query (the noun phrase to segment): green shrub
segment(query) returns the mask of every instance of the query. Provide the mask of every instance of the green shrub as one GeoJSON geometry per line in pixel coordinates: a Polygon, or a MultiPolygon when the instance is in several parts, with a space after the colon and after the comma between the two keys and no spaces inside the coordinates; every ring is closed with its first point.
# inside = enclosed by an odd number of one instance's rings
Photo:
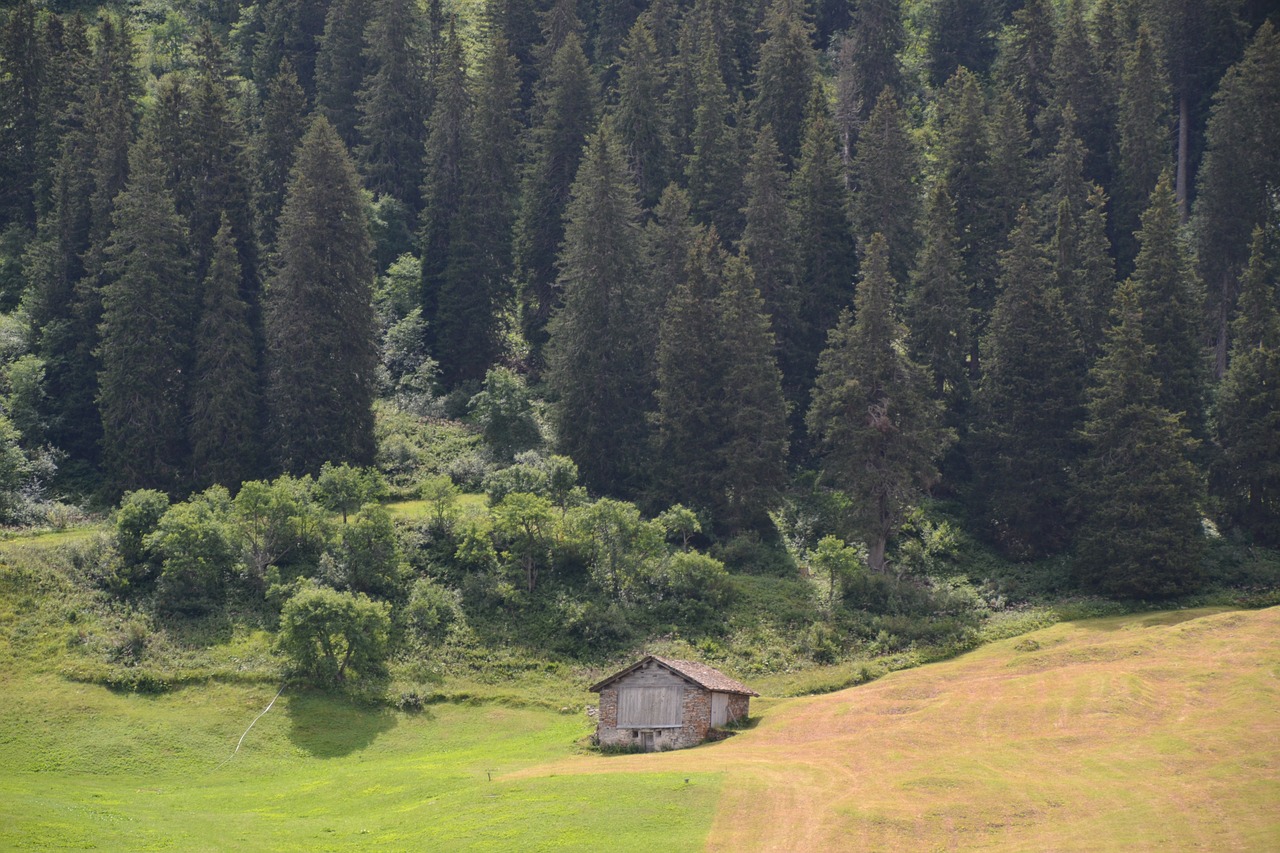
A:
{"type": "Polygon", "coordinates": [[[388,605],[372,601],[365,594],[343,592],[320,586],[310,586],[301,590],[286,602],[281,614],[277,646],[290,662],[299,676],[320,686],[336,686],[355,679],[374,677],[383,674],[389,649],[390,610],[388,605]]]}
{"type": "Polygon", "coordinates": [[[423,577],[416,581],[413,586],[403,612],[407,627],[419,638],[429,641],[438,641],[461,616],[459,594],[423,577]]]}
{"type": "Polygon", "coordinates": [[[162,560],[161,576],[157,592],[160,605],[165,609],[189,615],[207,612],[222,602],[236,561],[237,552],[232,528],[229,522],[231,503],[226,488],[215,486],[183,503],[172,505],[160,520],[155,531],[144,539],[144,544],[162,560]]]}
{"type": "Polygon", "coordinates": [[[121,502],[115,521],[116,548],[123,565],[119,577],[121,589],[154,579],[159,569],[159,559],[147,542],[147,538],[155,531],[161,519],[169,508],[170,502],[167,494],[154,490],[140,490],[126,493],[121,502]]]}

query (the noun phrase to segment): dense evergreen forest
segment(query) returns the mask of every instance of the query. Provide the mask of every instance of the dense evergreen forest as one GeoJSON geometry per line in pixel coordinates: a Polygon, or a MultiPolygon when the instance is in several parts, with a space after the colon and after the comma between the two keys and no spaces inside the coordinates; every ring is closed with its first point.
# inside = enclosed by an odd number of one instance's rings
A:
{"type": "MultiPolygon", "coordinates": [[[[494,530],[508,524],[502,552],[531,594],[548,559],[542,529],[589,493],[603,524],[639,524],[618,500],[653,515],[679,503],[665,530],[688,543],[777,540],[780,506],[859,546],[872,571],[889,571],[901,531],[923,500],[946,500],[967,531],[1011,561],[1063,555],[1074,586],[1112,596],[1161,597],[1196,589],[1206,528],[1266,546],[1280,546],[1280,24],[1264,0],[458,0],[139,0],[125,4],[21,0],[0,13],[0,510],[8,524],[32,523],[60,501],[114,503],[125,493],[167,495],[161,504],[132,496],[153,531],[168,502],[221,485],[241,504],[241,484],[377,465],[395,486],[496,491],[494,530]],[[443,461],[414,441],[457,420],[473,452],[443,461]]],[[[625,584],[607,559],[580,555],[601,588],[625,600],[625,584]]],[[[847,553],[828,540],[813,552],[834,580],[847,553]]],[[[716,575],[690,558],[671,594],[716,575]]],[[[375,546],[389,520],[361,515],[375,546]]]]}

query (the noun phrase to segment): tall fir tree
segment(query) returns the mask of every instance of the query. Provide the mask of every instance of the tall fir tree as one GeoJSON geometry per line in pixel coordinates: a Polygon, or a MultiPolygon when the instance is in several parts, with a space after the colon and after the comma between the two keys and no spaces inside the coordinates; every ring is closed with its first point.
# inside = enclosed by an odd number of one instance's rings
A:
{"type": "Polygon", "coordinates": [[[465,342],[454,333],[452,326],[455,320],[441,304],[455,301],[455,294],[444,294],[445,286],[456,283],[445,279],[451,256],[451,241],[455,231],[455,222],[463,202],[468,153],[471,100],[466,81],[467,72],[461,42],[451,24],[437,83],[437,95],[429,124],[423,170],[424,178],[421,194],[423,202],[419,232],[424,316],[428,324],[428,339],[446,382],[451,385],[456,381],[458,372],[453,347],[465,342]]]}
{"type": "Polygon", "coordinates": [[[1117,267],[1123,277],[1131,271],[1137,249],[1135,236],[1140,226],[1140,218],[1161,173],[1171,165],[1173,156],[1172,125],[1168,112],[1170,97],[1163,67],[1149,30],[1143,26],[1124,61],[1118,108],[1118,145],[1114,169],[1113,214],[1117,267]]]}
{"type": "Polygon", "coordinates": [[[367,186],[375,194],[391,195],[413,211],[418,211],[427,120],[433,105],[428,66],[432,59],[431,42],[435,36],[415,0],[378,0],[366,28],[364,54],[366,69],[363,85],[358,94],[359,121],[357,127],[361,142],[355,151],[367,186]]]}
{"type": "Polygon", "coordinates": [[[991,65],[996,53],[993,34],[999,29],[997,3],[992,0],[934,0],[927,14],[927,34],[925,38],[925,64],[931,84],[939,88],[963,67],[976,74],[984,74],[991,65]]]}
{"type": "Polygon", "coordinates": [[[1210,294],[1210,311],[1215,333],[1215,372],[1220,376],[1226,368],[1230,326],[1239,276],[1249,258],[1249,234],[1266,220],[1280,166],[1280,110],[1273,108],[1280,96],[1280,32],[1270,20],[1259,28],[1240,61],[1223,76],[1205,135],[1207,148],[1199,177],[1199,193],[1196,204],[1196,228],[1199,270],[1210,294]]]}
{"type": "Polygon", "coordinates": [[[666,75],[647,17],[641,17],[632,28],[622,48],[622,55],[617,84],[617,103],[612,112],[615,133],[624,147],[645,208],[653,208],[672,175],[671,143],[667,112],[664,108],[667,84],[666,75]]]}
{"type": "Polygon", "coordinates": [[[1078,334],[1088,362],[1092,362],[1100,353],[1115,287],[1116,275],[1106,231],[1106,212],[1107,200],[1101,189],[1093,184],[1083,212],[1077,214],[1066,199],[1060,202],[1051,249],[1057,287],[1062,295],[1068,314],[1078,334]]]}
{"type": "Polygon", "coordinates": [[[373,404],[377,356],[372,309],[373,270],[365,204],[355,169],[332,125],[322,117],[314,119],[299,149],[278,228],[279,249],[265,295],[266,379],[268,431],[275,469],[292,473],[317,472],[325,461],[370,464],[374,457],[373,404]]]}
{"type": "Polygon", "coordinates": [[[0,124],[0,232],[11,223],[30,228],[35,226],[34,183],[37,174],[37,140],[39,133],[39,110],[45,63],[40,42],[36,8],[27,0],[23,0],[10,9],[0,25],[0,113],[6,117],[0,124]]]}
{"type": "Polygon", "coordinates": [[[1066,107],[1071,106],[1076,120],[1074,129],[1085,147],[1085,173],[1091,180],[1109,186],[1111,177],[1108,166],[1109,142],[1108,123],[1113,120],[1109,114],[1105,81],[1094,43],[1090,36],[1080,0],[1069,0],[1062,9],[1061,18],[1055,29],[1049,74],[1050,88],[1049,108],[1042,116],[1037,129],[1049,143],[1054,140],[1066,107]]]}
{"type": "Polygon", "coordinates": [[[978,344],[993,302],[998,252],[1004,235],[999,233],[991,199],[995,191],[990,166],[992,160],[985,116],[985,99],[978,78],[966,69],[960,69],[946,84],[939,97],[931,132],[936,140],[936,179],[945,184],[956,208],[956,227],[963,266],[963,277],[968,285],[971,325],[969,336],[971,350],[968,361],[971,380],[980,376],[980,356],[978,344]]]}
{"type": "Polygon", "coordinates": [[[262,474],[261,442],[262,418],[256,340],[248,305],[240,295],[241,270],[234,236],[229,219],[224,215],[214,241],[213,253],[203,285],[200,315],[194,338],[194,358],[187,423],[191,458],[190,486],[199,489],[219,483],[233,489],[241,482],[262,474]]]}
{"type": "Polygon", "coordinates": [[[929,379],[925,371],[905,354],[905,331],[895,317],[892,294],[896,288],[888,271],[888,246],[881,235],[872,238],[856,296],[856,321],[848,310],[843,311],[821,357],[817,381],[807,418],[810,434],[815,437],[824,469],[833,484],[848,495],[851,526],[868,546],[868,563],[873,571],[886,571],[888,541],[900,528],[907,515],[937,479],[936,462],[955,436],[940,424],[941,405],[929,397],[929,379]]]}
{"type": "Polygon", "coordinates": [[[969,385],[966,361],[969,351],[968,302],[957,233],[955,207],[943,182],[936,182],[929,191],[921,224],[922,244],[913,269],[905,301],[910,355],[928,369],[933,381],[933,398],[945,402],[948,418],[963,411],[969,396],[969,385]]]}
{"type": "Polygon", "coordinates": [[[753,111],[758,126],[771,125],[784,160],[790,166],[798,158],[804,135],[807,102],[806,97],[813,87],[817,76],[817,63],[813,48],[813,28],[806,18],[803,4],[798,0],[770,0],[763,22],[765,39],[760,48],[759,59],[755,71],[753,111]]]}
{"type": "Polygon", "coordinates": [[[657,355],[656,412],[654,416],[654,459],[658,469],[657,490],[669,503],[679,503],[711,515],[719,508],[723,458],[719,454],[722,435],[726,427],[723,405],[725,366],[717,335],[719,328],[715,301],[721,286],[725,255],[713,230],[701,229],[686,259],[684,272],[663,311],[657,355]]]}
{"type": "Polygon", "coordinates": [[[729,95],[713,51],[703,53],[698,82],[693,134],[691,141],[692,152],[685,161],[685,175],[693,213],[699,223],[714,226],[725,241],[732,241],[740,235],[742,226],[743,157],[740,143],[741,139],[729,95]]]}
{"type": "Polygon", "coordinates": [[[652,394],[651,363],[654,353],[642,351],[633,332],[644,291],[640,224],[635,185],[607,121],[589,138],[566,214],[566,229],[558,284],[564,298],[549,327],[548,382],[558,395],[555,417],[559,447],[577,463],[585,486],[595,491],[623,496],[636,494],[645,486],[648,431],[646,416],[652,394]]]}
{"type": "Polygon", "coordinates": [[[187,232],[166,184],[161,149],[147,136],[132,149],[132,177],[116,203],[113,229],[106,249],[108,282],[103,291],[103,312],[97,353],[101,363],[97,403],[101,413],[103,460],[113,490],[152,488],[176,494],[187,485],[189,451],[186,432],[188,377],[195,316],[195,295],[187,249],[187,232]]]}
{"type": "Polygon", "coordinates": [[[896,281],[904,282],[917,249],[916,228],[920,212],[918,180],[919,158],[893,91],[885,88],[858,138],[857,152],[851,164],[852,196],[850,211],[854,233],[861,251],[864,256],[872,233],[883,233],[890,247],[890,270],[896,281]]]}
{"type": "Polygon", "coordinates": [[[726,264],[722,289],[717,300],[719,327],[717,336],[725,351],[726,367],[724,386],[728,429],[719,452],[725,473],[721,491],[723,507],[720,513],[729,529],[764,529],[769,525],[769,511],[776,507],[786,483],[788,443],[787,405],[775,353],[776,343],[762,297],[756,287],[750,267],[741,258],[730,258],[726,264]]]}
{"type": "Polygon", "coordinates": [[[270,85],[263,106],[257,134],[252,143],[252,153],[256,174],[256,216],[259,238],[265,254],[269,255],[275,244],[276,221],[282,208],[289,175],[297,148],[306,129],[306,97],[290,65],[286,61],[270,85]]]}
{"type": "Polygon", "coordinates": [[[358,94],[362,88],[366,71],[366,61],[364,53],[364,32],[368,17],[369,0],[333,0],[329,6],[316,60],[315,102],[317,107],[334,126],[348,148],[353,149],[359,142],[358,128],[361,118],[358,103],[358,94]]]}
{"type": "Polygon", "coordinates": [[[644,264],[648,285],[646,298],[635,318],[635,333],[641,340],[644,351],[657,353],[660,325],[668,303],[686,277],[688,258],[703,228],[693,221],[688,193],[673,182],[664,191],[648,222],[644,224],[643,240],[644,264]]]}
{"type": "Polygon", "coordinates": [[[786,409],[774,353],[774,341],[749,269],[740,259],[726,257],[713,230],[703,231],[689,254],[685,276],[666,306],[658,349],[655,427],[655,459],[663,502],[677,501],[706,512],[720,531],[731,532],[763,526],[784,485],[787,441],[786,409]]]}
{"type": "Polygon", "coordinates": [[[1262,228],[1254,231],[1250,263],[1242,278],[1238,312],[1233,324],[1231,359],[1227,372],[1217,389],[1213,433],[1219,449],[1213,468],[1213,487],[1221,499],[1226,519],[1244,529],[1259,542],[1273,547],[1280,544],[1280,411],[1280,289],[1277,284],[1276,262],[1262,228]]]}
{"type": "Polygon", "coordinates": [[[837,81],[838,101],[847,105],[836,120],[843,133],[848,122],[851,136],[857,136],[857,128],[866,121],[886,87],[901,101],[904,94],[901,64],[898,56],[904,47],[905,37],[901,4],[896,0],[863,0],[853,10],[853,24],[837,50],[837,81]]]}
{"type": "Polygon", "coordinates": [[[1102,356],[1090,372],[1086,423],[1081,433],[1086,449],[1074,490],[1074,504],[1080,517],[1075,546],[1076,579],[1086,587],[1115,597],[1150,598],[1184,594],[1196,586],[1203,543],[1198,505],[1202,489],[1200,474],[1190,459],[1195,445],[1177,415],[1160,405],[1159,380],[1153,367],[1153,348],[1145,341],[1142,299],[1132,278],[1117,291],[1115,318],[1102,356]]]}
{"type": "Polygon", "coordinates": [[[504,37],[494,29],[481,56],[463,156],[461,199],[451,222],[448,263],[443,272],[437,311],[435,336],[440,362],[450,381],[481,380],[502,351],[499,315],[510,304],[509,281],[512,270],[512,236],[517,190],[519,85],[515,60],[504,37]]]}
{"type": "Polygon", "coordinates": [[[137,84],[130,33],[121,20],[105,15],[98,25],[92,52],[77,53],[78,62],[69,69],[76,86],[57,123],[62,136],[47,209],[41,214],[36,240],[28,251],[26,265],[33,290],[28,304],[33,327],[38,330],[37,351],[45,361],[46,383],[44,405],[50,440],[71,457],[63,470],[88,472],[99,460],[101,424],[96,405],[98,327],[102,310],[102,288],[105,282],[106,248],[112,230],[114,201],[127,182],[129,147],[134,130],[137,84]]]}
{"type": "Polygon", "coordinates": [[[1042,116],[1048,109],[1052,92],[1051,72],[1056,28],[1055,11],[1050,0],[1029,0],[1022,7],[1013,12],[1011,21],[1000,32],[998,52],[993,67],[993,75],[1005,89],[1012,93],[1024,113],[1025,119],[1033,128],[1042,123],[1042,116]]]}
{"type": "Polygon", "coordinates": [[[739,245],[740,254],[751,268],[775,337],[787,399],[797,406],[808,389],[803,366],[790,360],[794,345],[800,344],[802,328],[799,313],[801,296],[797,272],[797,251],[791,237],[795,232],[787,196],[787,179],[770,125],[759,131],[745,181],[748,197],[743,235],[739,245]]]}
{"type": "Polygon", "coordinates": [[[247,11],[259,17],[258,28],[249,51],[250,66],[243,75],[258,82],[261,92],[278,71],[281,64],[287,60],[295,70],[304,89],[309,96],[314,95],[316,59],[319,38],[323,34],[327,9],[327,3],[304,0],[264,0],[247,11]]]}
{"type": "Polygon", "coordinates": [[[1139,322],[1144,342],[1152,348],[1150,370],[1159,383],[1157,401],[1161,407],[1181,417],[1183,425],[1198,441],[1205,436],[1206,388],[1209,374],[1207,354],[1203,345],[1202,322],[1203,289],[1192,266],[1189,251],[1180,232],[1178,208],[1170,173],[1166,170],[1153,192],[1137,238],[1140,247],[1130,279],[1140,314],[1139,322]]]}
{"type": "Polygon", "coordinates": [[[818,358],[833,320],[848,303],[849,287],[857,267],[855,248],[847,214],[847,194],[842,177],[834,130],[822,95],[816,89],[811,99],[809,120],[801,156],[789,186],[793,230],[791,239],[797,250],[797,265],[801,297],[798,312],[800,329],[795,341],[795,376],[802,377],[800,385],[810,385],[818,358]]]}
{"type": "Polygon", "coordinates": [[[546,325],[559,300],[556,290],[556,256],[565,234],[565,212],[587,135],[596,124],[596,86],[577,34],[570,34],[555,54],[540,83],[535,110],[535,124],[529,129],[524,173],[521,184],[521,204],[515,230],[515,254],[522,327],[535,362],[540,362],[547,337],[546,325]]]}
{"type": "Polygon", "coordinates": [[[1001,263],[1001,291],[983,342],[984,375],[975,393],[975,424],[970,437],[970,460],[974,475],[973,493],[986,534],[1007,555],[1020,559],[1040,557],[1063,550],[1071,538],[1071,520],[1067,511],[1071,472],[1079,456],[1077,433],[1082,419],[1084,354],[1055,284],[1052,263],[1038,239],[1039,225],[1024,207],[1001,263]]]}

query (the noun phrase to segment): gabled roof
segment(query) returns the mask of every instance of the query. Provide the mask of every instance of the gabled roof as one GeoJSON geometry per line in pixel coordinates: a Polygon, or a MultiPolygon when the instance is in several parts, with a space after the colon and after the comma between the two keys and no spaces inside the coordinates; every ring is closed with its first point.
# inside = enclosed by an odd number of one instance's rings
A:
{"type": "Polygon", "coordinates": [[[760,696],[755,691],[709,666],[699,663],[648,655],[636,663],[610,676],[589,688],[590,692],[597,692],[646,665],[650,660],[693,684],[715,692],[730,693],[751,696],[760,696]]]}

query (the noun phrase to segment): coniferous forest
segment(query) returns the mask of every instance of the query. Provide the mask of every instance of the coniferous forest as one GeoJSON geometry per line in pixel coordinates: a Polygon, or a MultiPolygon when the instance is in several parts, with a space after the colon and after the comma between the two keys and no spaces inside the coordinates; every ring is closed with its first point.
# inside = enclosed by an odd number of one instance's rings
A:
{"type": "Polygon", "coordinates": [[[713,605],[722,570],[690,544],[735,567],[777,558],[799,541],[804,571],[828,577],[832,597],[857,595],[858,571],[888,578],[926,560],[938,518],[995,560],[1053,566],[1055,589],[1148,600],[1197,591],[1209,537],[1274,549],[1280,542],[1280,21],[1265,0],[225,0],[19,1],[0,11],[0,505],[5,524],[34,524],[65,507],[119,505],[116,585],[156,583],[178,611],[226,592],[177,555],[205,547],[200,518],[228,519],[218,549],[270,595],[295,574],[388,600],[408,596],[414,571],[510,614],[557,574],[603,595],[582,636],[608,638],[627,602],[659,594],[713,605]],[[414,545],[389,544],[390,517],[360,504],[386,490],[437,502],[414,545]],[[489,493],[492,529],[460,530],[446,505],[455,490],[489,493]],[[312,488],[348,521],[336,545],[303,532],[312,488]],[[636,567],[663,548],[671,545],[661,578],[636,567]],[[361,566],[401,566],[364,578],[361,566]]]}

